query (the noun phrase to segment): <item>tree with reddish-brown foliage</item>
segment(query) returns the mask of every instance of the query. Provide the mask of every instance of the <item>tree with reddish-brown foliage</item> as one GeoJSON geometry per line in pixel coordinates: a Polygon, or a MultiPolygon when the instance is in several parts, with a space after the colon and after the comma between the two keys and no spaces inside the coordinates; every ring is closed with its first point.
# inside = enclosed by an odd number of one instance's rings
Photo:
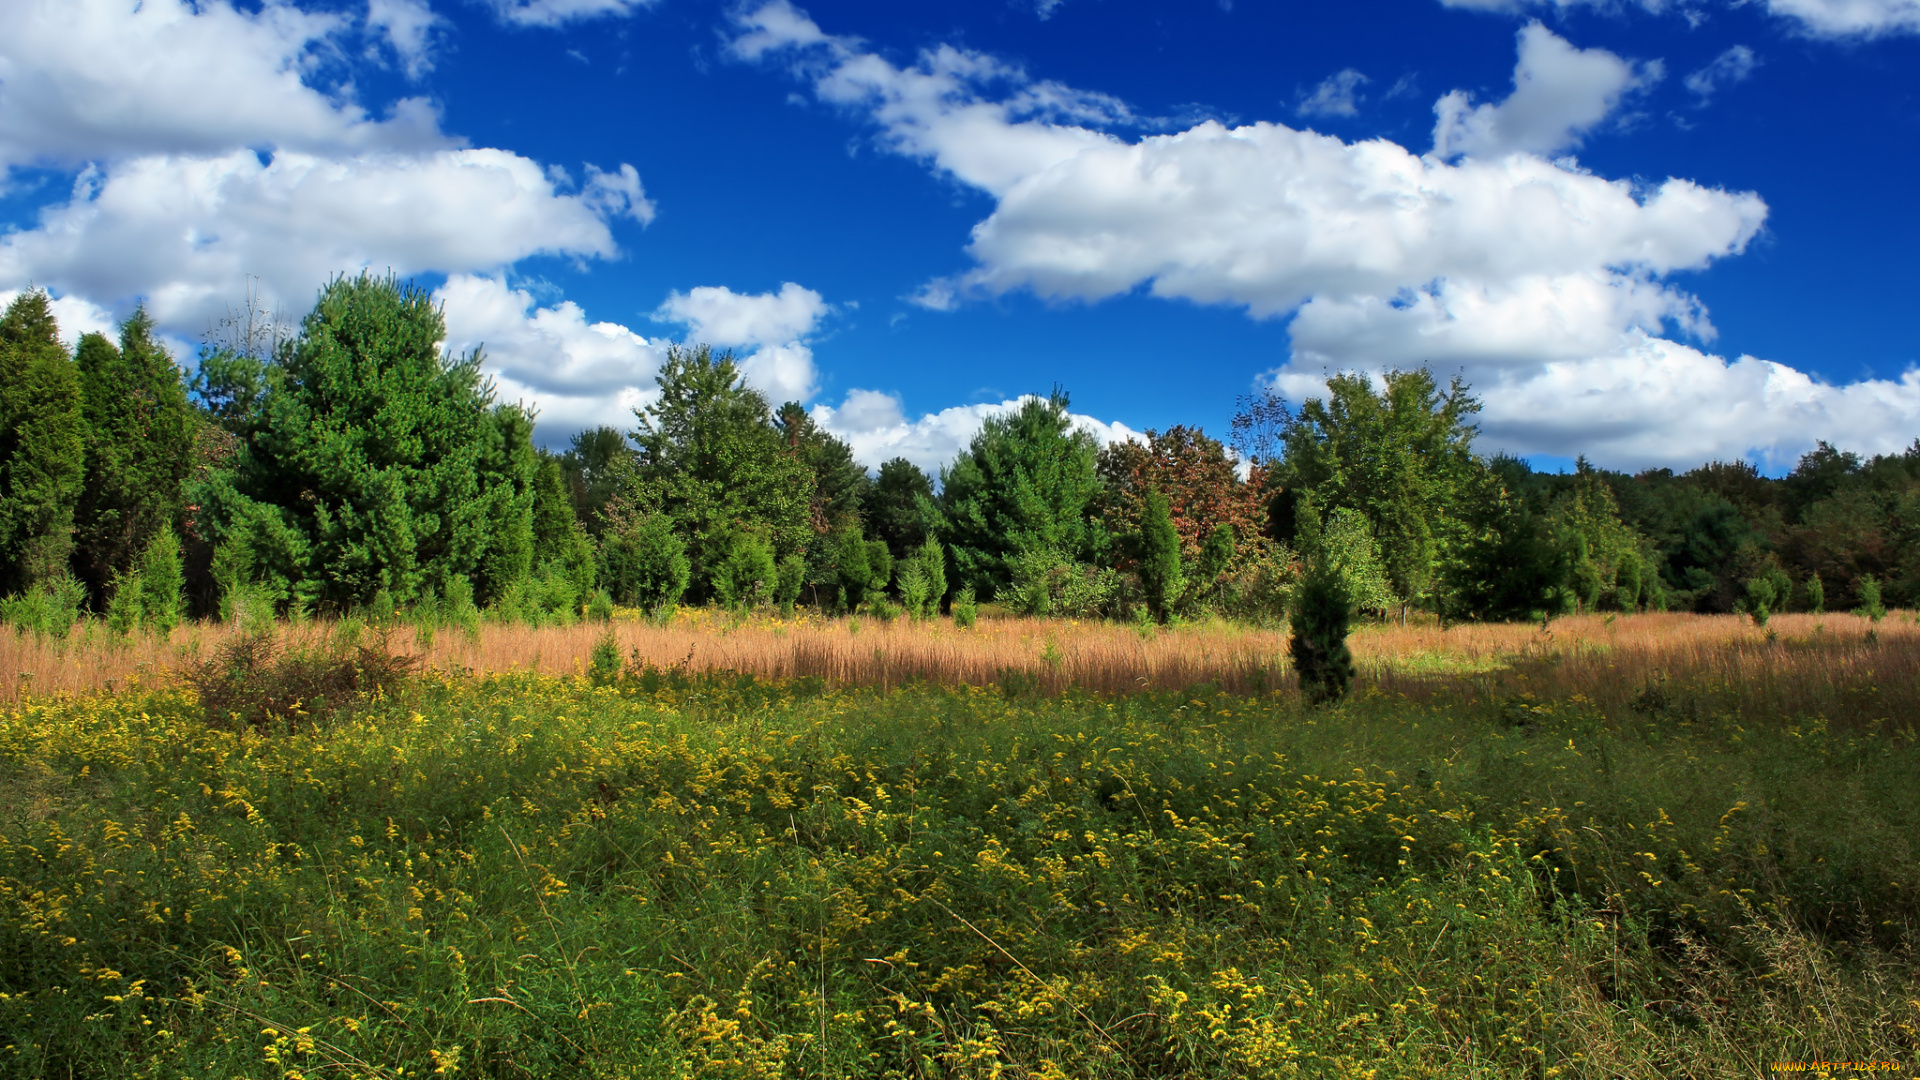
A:
{"type": "Polygon", "coordinates": [[[1101,451],[1098,468],[1104,487],[1102,514],[1114,533],[1123,535],[1139,532],[1149,492],[1157,491],[1167,499],[1183,562],[1198,566],[1208,538],[1223,524],[1232,527],[1235,536],[1243,540],[1260,534],[1265,519],[1265,472],[1256,466],[1248,480],[1242,481],[1223,444],[1205,435],[1200,429],[1176,426],[1163,433],[1148,430],[1145,442],[1115,442],[1101,451]]]}

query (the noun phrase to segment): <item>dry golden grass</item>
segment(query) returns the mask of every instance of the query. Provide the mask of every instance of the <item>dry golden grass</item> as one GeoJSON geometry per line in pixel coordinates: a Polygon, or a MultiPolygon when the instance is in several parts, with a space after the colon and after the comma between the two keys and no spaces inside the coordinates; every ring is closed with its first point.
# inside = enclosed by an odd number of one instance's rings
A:
{"type": "MultiPolygon", "coordinates": [[[[1008,684],[1047,693],[1073,686],[1102,693],[1181,689],[1205,683],[1237,693],[1291,692],[1284,633],[1215,621],[1161,630],[1058,620],[988,619],[971,629],[903,620],[743,617],[689,609],[663,626],[635,619],[544,628],[485,623],[475,637],[444,629],[425,638],[406,626],[392,631],[395,645],[421,652],[429,666],[450,672],[567,674],[584,671],[595,644],[611,629],[623,659],[638,666],[733,671],[774,678],[817,677],[835,685],[1008,684]]],[[[1851,614],[1776,616],[1766,631],[1742,617],[1662,614],[1566,617],[1550,624],[1364,625],[1350,639],[1366,688],[1421,698],[1440,691],[1477,697],[1526,693],[1663,707],[1663,686],[1685,685],[1697,704],[1701,692],[1742,709],[1847,722],[1920,716],[1920,628],[1909,613],[1895,613],[1876,627],[1851,614]]],[[[94,623],[59,641],[0,629],[0,699],[75,693],[162,681],[238,632],[229,626],[200,624],[181,627],[168,639],[145,635],[123,640],[94,623]]],[[[318,624],[279,629],[290,642],[310,641],[331,631],[318,624]]]]}

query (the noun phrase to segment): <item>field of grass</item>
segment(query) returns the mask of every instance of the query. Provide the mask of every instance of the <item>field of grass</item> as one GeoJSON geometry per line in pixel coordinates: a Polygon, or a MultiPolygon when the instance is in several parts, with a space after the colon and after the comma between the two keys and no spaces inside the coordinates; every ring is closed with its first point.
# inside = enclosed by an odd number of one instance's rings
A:
{"type": "Polygon", "coordinates": [[[952,627],[697,618],[613,625],[624,672],[585,675],[601,626],[392,639],[427,653],[429,675],[299,731],[264,734],[214,723],[167,672],[219,646],[219,629],[180,630],[170,642],[0,639],[0,673],[29,671],[0,717],[0,1077],[1379,1077],[1753,1077],[1789,1061],[1886,1061],[1920,1074],[1920,634],[1909,618],[1775,617],[1770,637],[1743,621],[1668,615],[1564,620],[1539,627],[1368,627],[1354,638],[1364,677],[1356,699],[1321,711],[1297,703],[1274,634],[1216,625],[1163,631],[1011,621],[952,627]]]}

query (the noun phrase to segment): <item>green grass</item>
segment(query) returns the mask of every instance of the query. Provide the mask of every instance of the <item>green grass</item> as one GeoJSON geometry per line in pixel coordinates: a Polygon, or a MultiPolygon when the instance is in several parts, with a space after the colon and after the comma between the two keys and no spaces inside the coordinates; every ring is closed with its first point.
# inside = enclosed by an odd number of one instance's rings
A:
{"type": "Polygon", "coordinates": [[[1920,894],[1920,754],[1909,730],[1832,731],[1817,722],[1745,718],[1690,706],[1684,686],[1617,716],[1581,700],[1511,698],[1491,707],[1365,697],[1329,711],[1220,695],[1044,698],[977,690],[866,691],[651,674],[596,688],[583,680],[515,677],[419,686],[309,733],[268,737],[209,728],[191,698],[160,692],[34,702],[0,719],[0,1077],[651,1076],[716,1077],[1762,1076],[1776,1059],[1915,1060],[1920,1024],[1915,914],[1920,894]]]}

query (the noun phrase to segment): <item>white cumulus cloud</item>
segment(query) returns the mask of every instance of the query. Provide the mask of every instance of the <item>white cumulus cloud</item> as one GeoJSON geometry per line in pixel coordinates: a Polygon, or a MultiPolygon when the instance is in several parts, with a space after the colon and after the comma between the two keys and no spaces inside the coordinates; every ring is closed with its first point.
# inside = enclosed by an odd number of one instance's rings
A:
{"type": "Polygon", "coordinates": [[[157,320],[195,333],[237,295],[249,275],[259,278],[267,296],[299,307],[329,275],[366,268],[400,274],[491,270],[539,253],[605,257],[617,251],[600,205],[585,195],[564,193],[537,163],[504,150],[468,149],[416,154],[371,154],[337,159],[285,151],[264,162],[250,150],[217,155],[145,157],[82,173],[69,200],[43,210],[37,227],[0,237],[0,283],[35,282],[117,308],[143,296],[157,320]]]}
{"type": "MultiPolygon", "coordinates": [[[[25,164],[67,165],[122,156],[218,153],[240,147],[281,147],[313,152],[363,152],[376,149],[430,149],[450,145],[425,99],[402,99],[380,120],[350,100],[339,100],[302,81],[319,53],[351,26],[340,16],[304,12],[287,4],[269,3],[249,14],[218,0],[191,5],[182,0],[18,0],[7,5],[4,33],[0,33],[0,169],[25,164]]],[[[398,0],[384,0],[388,34],[413,32],[395,12],[406,5],[398,0]]]]}
{"type": "MultiPolygon", "coordinates": [[[[850,391],[839,407],[819,403],[810,412],[817,425],[849,443],[856,461],[872,470],[888,460],[901,456],[933,475],[966,448],[988,418],[1017,411],[1033,394],[997,403],[950,407],[909,421],[899,398],[881,391],[858,389],[850,391]]],[[[1091,433],[1102,446],[1117,441],[1140,441],[1141,434],[1117,422],[1106,422],[1080,414],[1070,414],[1075,428],[1091,433]]]]}
{"type": "MultiPolygon", "coordinates": [[[[1685,463],[1713,456],[1788,456],[1824,437],[1867,450],[1905,445],[1917,424],[1911,378],[1833,386],[1764,359],[1720,359],[1666,335],[1714,338],[1705,305],[1666,278],[1743,252],[1763,227],[1768,209],[1758,194],[1714,189],[1679,177],[1648,183],[1608,179],[1547,156],[1578,143],[1659,69],[1573,46],[1536,24],[1519,32],[1514,94],[1496,105],[1444,107],[1438,154],[1419,155],[1384,139],[1351,143],[1274,123],[1201,123],[1180,132],[1124,138],[1109,131],[1132,122],[1125,104],[1032,78],[992,57],[947,47],[928,49],[903,68],[854,39],[831,35],[783,0],[739,16],[735,55],[784,65],[824,102],[848,109],[876,127],[883,145],[992,196],[996,207],[971,232],[972,268],[926,285],[919,300],[936,309],[1020,289],[1058,301],[1095,301],[1143,287],[1159,297],[1242,307],[1255,317],[1292,317],[1293,355],[1270,379],[1296,397],[1322,388],[1328,371],[1420,366],[1463,371],[1487,400],[1486,429],[1493,444],[1525,453],[1587,454],[1605,464],[1685,463]],[[1840,428],[1838,419],[1856,407],[1873,420],[1840,428]]],[[[908,419],[880,399],[851,397],[840,408],[815,410],[871,460],[902,446],[928,461],[947,455],[986,405],[908,419]]]]}
{"type": "Polygon", "coordinates": [[[435,34],[445,22],[432,11],[426,0],[368,0],[367,26],[380,32],[388,46],[400,60],[410,78],[418,79],[431,69],[435,34]]]}
{"type": "Polygon", "coordinates": [[[589,322],[581,308],[570,300],[542,308],[529,291],[509,286],[501,276],[461,274],[451,277],[434,295],[444,306],[448,348],[459,354],[481,348],[484,368],[495,380],[500,401],[522,401],[538,409],[537,433],[542,442],[554,446],[576,431],[604,425],[630,431],[635,425],[633,409],[645,407],[655,396],[657,374],[665,355],[665,342],[648,340],[624,326],[610,322],[589,322]]]}
{"type": "Polygon", "coordinates": [[[1446,159],[1463,154],[1479,157],[1498,157],[1513,153],[1550,154],[1579,145],[1585,135],[1613,113],[1623,96],[1661,78],[1659,62],[1635,65],[1603,49],[1578,49],[1535,21],[1519,31],[1518,58],[1513,78],[1514,92],[1501,103],[1474,106],[1466,92],[1456,90],[1442,97],[1435,105],[1434,153],[1446,159]]]}
{"type": "Polygon", "coordinates": [[[596,18],[628,15],[651,5],[656,0],[483,0],[499,20],[510,25],[548,27],[555,27],[596,18]]]}
{"type": "Polygon", "coordinates": [[[745,381],[764,392],[773,403],[810,400],[818,390],[818,374],[810,346],[805,342],[831,308],[818,292],[787,281],[777,293],[744,294],[723,286],[705,286],[671,294],[655,317],[688,326],[687,342],[708,344],[718,348],[752,350],[739,361],[745,381]]]}

